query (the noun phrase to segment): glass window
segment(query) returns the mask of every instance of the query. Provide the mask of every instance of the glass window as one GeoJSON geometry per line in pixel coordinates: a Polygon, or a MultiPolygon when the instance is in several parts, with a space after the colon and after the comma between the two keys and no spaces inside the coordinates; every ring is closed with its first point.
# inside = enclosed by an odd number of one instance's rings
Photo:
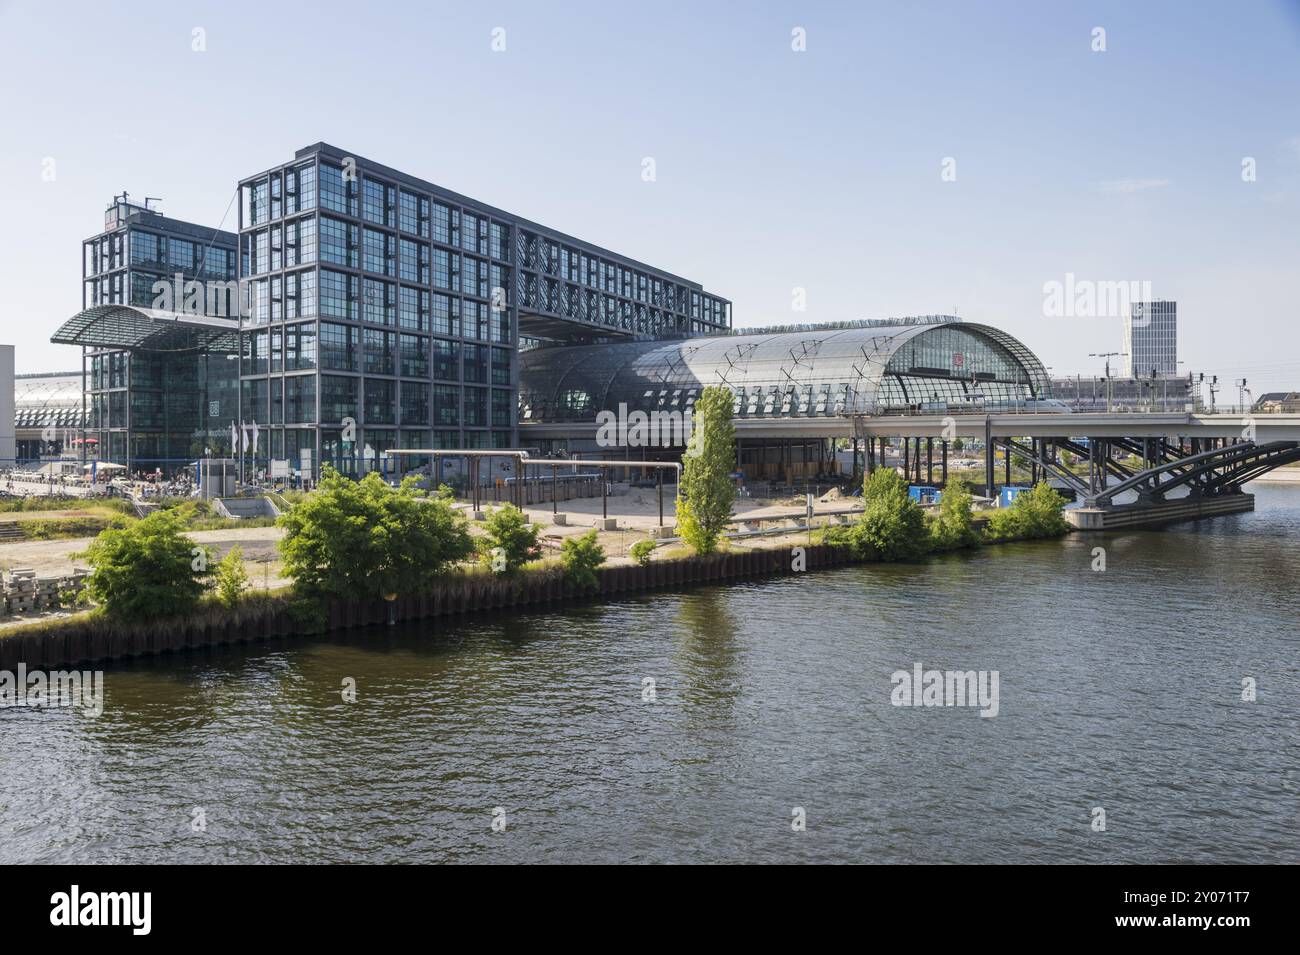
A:
{"type": "MultiPolygon", "coordinates": [[[[195,262],[195,249],[194,244],[184,239],[168,238],[167,243],[168,254],[167,259],[167,265],[172,268],[179,269],[185,272],[192,272],[195,262]]],[[[265,240],[265,232],[257,234],[265,240]]],[[[264,268],[258,271],[264,271],[264,268]]]]}
{"type": "Polygon", "coordinates": [[[402,286],[399,291],[399,323],[402,328],[417,331],[429,331],[429,293],[423,290],[402,286]]]}
{"type": "Polygon", "coordinates": [[[436,202],[432,206],[432,237],[435,241],[446,244],[450,244],[450,208],[436,202]]]}
{"type": "Polygon", "coordinates": [[[313,269],[298,274],[298,294],[300,306],[299,313],[303,316],[311,316],[316,314],[318,306],[316,273],[313,269]]]}
{"type": "Polygon", "coordinates": [[[405,377],[418,377],[425,378],[429,377],[429,353],[428,340],[422,336],[402,334],[400,338],[400,343],[401,375],[405,377]]]}
{"type": "Polygon", "coordinates": [[[154,234],[132,230],[130,234],[130,265],[142,265],[154,268],[164,268],[164,263],[160,254],[160,237],[154,234]]]}
{"type": "Polygon", "coordinates": [[[316,377],[312,375],[297,375],[284,377],[284,422],[289,423],[313,423],[315,418],[315,391],[316,377]]]}
{"type": "Polygon", "coordinates": [[[363,268],[367,271],[379,274],[394,275],[396,271],[395,267],[392,237],[385,233],[366,227],[363,231],[363,268]]]}
{"type": "Polygon", "coordinates": [[[357,296],[356,277],[323,268],[320,272],[320,313],[328,317],[355,319],[357,314],[356,304],[357,296]]]}
{"type": "Polygon", "coordinates": [[[343,169],[323,162],[319,167],[320,181],[320,203],[322,208],[356,217],[358,215],[355,175],[345,181],[343,169]]]}
{"type": "Polygon", "coordinates": [[[432,284],[436,287],[446,289],[452,289],[450,266],[450,253],[444,250],[434,248],[431,259],[432,265],[432,284]]]}
{"type": "Polygon", "coordinates": [[[511,385],[511,350],[493,347],[491,351],[491,382],[495,385],[511,385]]]}
{"type": "Polygon", "coordinates": [[[459,300],[433,292],[432,297],[432,331],[437,334],[452,337],[459,337],[460,333],[459,308],[459,300]]]}
{"type": "Polygon", "coordinates": [[[457,386],[434,385],[434,400],[435,424],[442,426],[458,426],[460,417],[459,410],[460,390],[457,386]]]}
{"type": "Polygon", "coordinates": [[[393,333],[367,328],[364,332],[364,373],[369,374],[394,375],[393,333]]]}
{"type": "Polygon", "coordinates": [[[358,264],[357,238],[358,230],[356,226],[328,216],[320,216],[320,257],[322,262],[356,268],[358,264]]]}
{"type": "Polygon", "coordinates": [[[324,375],[320,377],[321,399],[321,423],[341,423],[344,418],[356,418],[357,412],[356,392],[358,379],[350,377],[324,375]]]}
{"type": "Polygon", "coordinates": [[[433,361],[433,377],[448,380],[459,380],[459,344],[455,342],[441,339],[433,339],[432,357],[433,361]]]}
{"type": "Polygon", "coordinates": [[[403,280],[427,285],[429,281],[429,248],[427,244],[402,238],[400,243],[399,277],[403,280]]]}
{"type": "Polygon", "coordinates": [[[473,344],[465,344],[463,350],[463,363],[464,371],[463,380],[467,382],[480,383],[487,383],[486,353],[487,347],[473,344]]]}
{"type": "Polygon", "coordinates": [[[284,330],[284,371],[314,370],[317,365],[317,338],[315,325],[311,323],[286,326],[284,330]]]}
{"type": "Polygon", "coordinates": [[[463,397],[463,424],[467,427],[483,427],[487,425],[487,389],[476,387],[465,387],[463,397]]]}
{"type": "Polygon", "coordinates": [[[400,386],[401,406],[401,423],[403,427],[427,425],[429,420],[430,397],[430,385],[415,382],[403,381],[400,386]]]}
{"type": "Polygon", "coordinates": [[[332,370],[357,371],[355,328],[348,326],[325,322],[320,324],[320,362],[322,368],[332,370]]]}
{"type": "Polygon", "coordinates": [[[511,428],[514,423],[514,411],[515,405],[512,400],[512,394],[509,390],[493,389],[491,398],[492,402],[492,418],[491,423],[493,428],[511,428]]]}
{"type": "Polygon", "coordinates": [[[362,280],[362,320],[372,323],[391,326],[396,324],[396,288],[392,283],[366,278],[362,280]]]}
{"type": "Polygon", "coordinates": [[[365,421],[367,425],[375,423],[396,424],[395,382],[383,379],[364,379],[364,399],[365,421]]]}
{"type": "Polygon", "coordinates": [[[426,197],[403,190],[400,194],[399,217],[399,228],[406,233],[419,236],[423,238],[429,238],[429,201],[426,197]]]}
{"type": "Polygon", "coordinates": [[[245,223],[252,225],[262,224],[268,221],[270,212],[269,203],[269,183],[267,179],[263,179],[245,186],[245,223]]]}
{"type": "Polygon", "coordinates": [[[298,168],[298,191],[299,199],[298,206],[300,211],[306,211],[316,208],[316,168],[312,163],[298,168]]]}
{"type": "Polygon", "coordinates": [[[394,187],[366,176],[362,184],[362,217],[373,223],[390,227],[395,226],[393,204],[394,187]]]}

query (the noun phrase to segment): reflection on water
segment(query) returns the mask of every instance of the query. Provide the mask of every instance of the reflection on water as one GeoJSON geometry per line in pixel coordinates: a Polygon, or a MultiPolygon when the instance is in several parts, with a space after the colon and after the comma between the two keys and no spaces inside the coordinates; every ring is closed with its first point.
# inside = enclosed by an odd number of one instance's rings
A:
{"type": "Polygon", "coordinates": [[[0,710],[0,861],[1188,861],[1295,862],[1300,856],[1295,816],[1300,689],[1294,621],[1300,608],[1300,571],[1293,556],[1300,529],[1300,488],[1261,487],[1258,512],[1168,530],[990,548],[917,566],[872,566],[574,607],[550,613],[496,616],[136,661],[107,671],[104,715],[95,720],[71,711],[0,710]],[[1001,672],[1000,715],[982,720],[975,709],[892,707],[890,673],[916,664],[1001,672]],[[1091,572],[1092,547],[1107,547],[1107,572],[1091,572]],[[1241,679],[1258,681],[1258,702],[1241,702],[1241,679]],[[1107,809],[1107,832],[1089,830],[1094,806],[1107,809]],[[795,806],[807,810],[808,832],[790,831],[795,806]],[[507,810],[507,831],[491,832],[492,809],[507,810]],[[346,679],[356,680],[357,702],[342,699],[346,679]],[[655,700],[642,699],[645,679],[654,679],[655,700]],[[207,831],[191,826],[201,809],[207,831]]]}

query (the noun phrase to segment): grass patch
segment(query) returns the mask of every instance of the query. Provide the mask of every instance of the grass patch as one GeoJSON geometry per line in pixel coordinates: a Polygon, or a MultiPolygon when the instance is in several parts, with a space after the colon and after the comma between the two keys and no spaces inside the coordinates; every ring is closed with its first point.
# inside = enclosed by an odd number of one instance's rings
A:
{"type": "Polygon", "coordinates": [[[23,534],[25,540],[40,541],[93,537],[110,527],[124,527],[129,521],[120,516],[91,515],[45,519],[33,519],[17,522],[17,526],[23,534]]]}
{"type": "Polygon", "coordinates": [[[275,526],[276,519],[268,516],[247,518],[228,518],[215,515],[203,517],[195,517],[185,522],[184,526],[187,531],[223,530],[228,529],[270,527],[275,526]]]}
{"type": "Polygon", "coordinates": [[[58,495],[51,496],[39,495],[20,498],[0,498],[0,514],[65,510],[100,510],[122,515],[134,516],[135,511],[130,502],[120,498],[88,498],[58,495]]]}

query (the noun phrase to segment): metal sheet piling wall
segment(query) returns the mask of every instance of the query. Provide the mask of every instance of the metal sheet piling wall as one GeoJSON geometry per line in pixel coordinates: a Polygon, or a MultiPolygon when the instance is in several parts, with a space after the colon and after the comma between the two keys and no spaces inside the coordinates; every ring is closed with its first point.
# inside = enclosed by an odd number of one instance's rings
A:
{"type": "MultiPolygon", "coordinates": [[[[670,589],[762,576],[798,576],[791,548],[734,551],[672,560],[652,561],[648,565],[624,564],[599,568],[597,589],[578,593],[567,586],[560,571],[525,572],[514,576],[473,573],[450,578],[424,593],[398,598],[390,609],[386,601],[332,603],[328,609],[327,631],[379,625],[491,611],[549,607],[569,602],[611,598],[620,594],[670,589]]],[[[59,667],[306,635],[311,632],[291,615],[286,603],[276,603],[255,616],[146,624],[72,620],[0,637],[0,670],[14,670],[20,661],[30,669],[59,667]]],[[[823,545],[803,546],[807,572],[855,563],[847,551],[823,545]]]]}

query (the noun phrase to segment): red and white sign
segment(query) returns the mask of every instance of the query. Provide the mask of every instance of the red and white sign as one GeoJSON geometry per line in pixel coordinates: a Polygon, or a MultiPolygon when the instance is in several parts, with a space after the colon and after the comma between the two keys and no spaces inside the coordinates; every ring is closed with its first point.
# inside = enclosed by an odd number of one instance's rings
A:
{"type": "Polygon", "coordinates": [[[964,361],[964,357],[963,353],[955,352],[952,357],[952,363],[955,368],[962,368],[964,361]]]}

